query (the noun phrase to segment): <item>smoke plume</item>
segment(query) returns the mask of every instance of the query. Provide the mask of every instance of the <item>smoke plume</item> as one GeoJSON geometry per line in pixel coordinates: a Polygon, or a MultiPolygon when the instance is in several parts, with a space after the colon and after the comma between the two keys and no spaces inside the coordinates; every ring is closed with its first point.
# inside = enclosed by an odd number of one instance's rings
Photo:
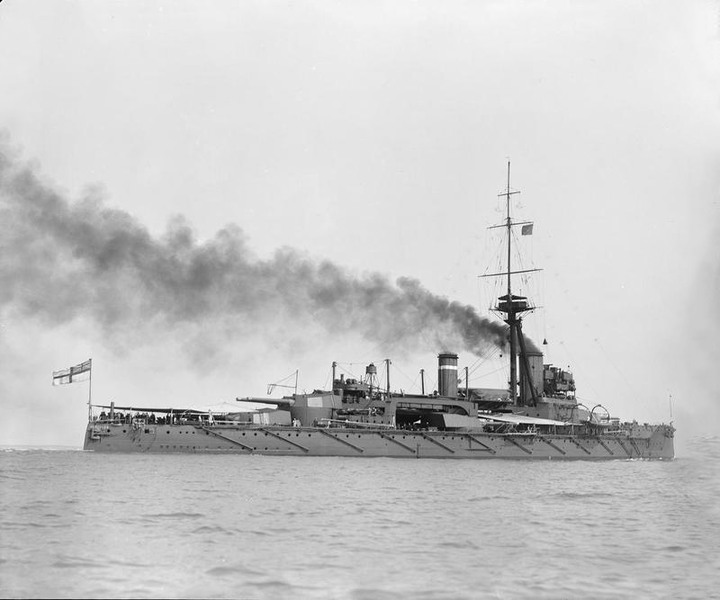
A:
{"type": "Polygon", "coordinates": [[[0,310],[3,314],[30,317],[51,325],[70,322],[81,317],[101,326],[109,338],[120,330],[151,328],[220,321],[234,332],[278,318],[317,322],[331,331],[351,330],[382,346],[401,345],[419,350],[434,351],[448,349],[479,353],[491,347],[505,347],[508,326],[480,317],[473,307],[432,294],[416,280],[401,277],[394,283],[378,273],[355,275],[328,261],[316,261],[295,250],[282,248],[266,261],[256,258],[247,246],[243,231],[233,224],[222,229],[210,240],[198,242],[190,226],[181,219],[172,220],[163,236],[154,236],[129,213],[108,207],[96,193],[72,202],[41,180],[35,168],[16,159],[6,149],[0,153],[0,310]]]}

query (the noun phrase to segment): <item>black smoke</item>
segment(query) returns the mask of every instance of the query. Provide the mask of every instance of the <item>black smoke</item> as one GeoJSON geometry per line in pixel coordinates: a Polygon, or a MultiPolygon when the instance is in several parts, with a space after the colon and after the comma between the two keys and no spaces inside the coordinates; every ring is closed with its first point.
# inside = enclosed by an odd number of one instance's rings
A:
{"type": "Polygon", "coordinates": [[[270,259],[260,260],[248,249],[242,229],[229,224],[207,241],[197,241],[191,227],[181,219],[171,221],[164,235],[154,236],[129,213],[109,207],[96,192],[72,202],[42,179],[36,168],[13,157],[6,147],[0,154],[0,312],[34,318],[50,325],[68,323],[81,317],[101,326],[108,337],[122,329],[150,331],[159,326],[167,331],[186,322],[200,327],[205,322],[222,320],[232,332],[241,333],[243,328],[279,319],[320,324],[333,333],[349,330],[385,347],[404,345],[411,350],[434,351],[448,349],[481,353],[491,347],[503,348],[507,339],[507,325],[483,318],[470,306],[433,294],[412,278],[399,278],[395,283],[379,273],[355,274],[326,260],[315,260],[289,247],[280,249],[270,259]]]}

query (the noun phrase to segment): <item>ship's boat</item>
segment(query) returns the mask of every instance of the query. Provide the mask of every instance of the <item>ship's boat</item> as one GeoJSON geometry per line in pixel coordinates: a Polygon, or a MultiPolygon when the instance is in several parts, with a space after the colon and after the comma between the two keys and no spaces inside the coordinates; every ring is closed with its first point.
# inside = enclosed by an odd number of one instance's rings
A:
{"type": "Polygon", "coordinates": [[[507,269],[485,276],[503,278],[508,282],[494,309],[507,325],[510,379],[507,389],[471,388],[466,375],[464,388],[458,385],[458,355],[450,351],[438,354],[438,389],[432,393],[418,395],[390,390],[390,360],[385,361],[386,386],[380,385],[377,365],[368,364],[363,379],[336,377],[336,363],[332,362],[332,388],[308,393],[293,393],[280,399],[240,398],[236,400],[264,405],[266,409],[214,412],[173,407],[144,407],[89,404],[89,417],[83,449],[100,452],[225,453],[280,455],[434,458],[588,459],[672,459],[674,455],[673,424],[643,424],[614,419],[600,403],[590,408],[577,401],[573,373],[543,362],[543,355],[522,332],[522,315],[534,309],[527,297],[513,293],[513,276],[536,269],[513,271],[510,262],[513,227],[522,227],[524,234],[533,223],[513,220],[511,213],[511,191],[508,165],[508,184],[505,193],[507,211],[504,223],[493,227],[504,228],[507,235],[507,269]]]}

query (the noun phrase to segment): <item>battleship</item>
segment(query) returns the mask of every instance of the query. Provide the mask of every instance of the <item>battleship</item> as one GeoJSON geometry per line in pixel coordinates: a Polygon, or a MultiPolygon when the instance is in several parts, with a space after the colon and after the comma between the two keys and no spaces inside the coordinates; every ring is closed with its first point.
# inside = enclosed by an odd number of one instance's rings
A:
{"type": "MultiPolygon", "coordinates": [[[[93,404],[90,393],[84,450],[98,452],[200,453],[299,456],[328,456],[477,459],[487,458],[563,460],[674,459],[674,425],[622,422],[598,403],[591,408],[578,401],[574,376],[570,371],[545,363],[543,354],[522,332],[523,317],[535,309],[528,297],[513,292],[514,277],[537,269],[513,270],[511,262],[513,233],[518,226],[524,234],[532,231],[532,222],[515,220],[511,214],[510,168],[509,164],[503,222],[491,228],[501,228],[507,239],[507,260],[502,272],[483,275],[507,281],[493,309],[506,326],[510,378],[506,388],[470,388],[466,368],[463,387],[458,368],[458,354],[446,350],[438,354],[437,389],[425,394],[424,378],[419,395],[390,389],[390,359],[384,361],[385,383],[380,380],[376,363],[367,364],[363,377],[337,376],[337,362],[332,362],[332,389],[317,389],[309,393],[297,393],[297,377],[294,393],[275,400],[255,397],[238,398],[237,408],[220,412],[179,407],[93,404]]],[[[54,374],[54,379],[63,384],[91,372],[91,360],[54,374]]]]}

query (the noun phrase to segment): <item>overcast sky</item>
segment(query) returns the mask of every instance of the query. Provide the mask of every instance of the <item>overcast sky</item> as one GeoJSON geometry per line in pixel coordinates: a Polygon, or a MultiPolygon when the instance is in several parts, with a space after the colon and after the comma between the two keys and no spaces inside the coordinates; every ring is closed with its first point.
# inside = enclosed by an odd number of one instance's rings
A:
{"type": "MultiPolygon", "coordinates": [[[[265,393],[265,386],[299,369],[301,390],[326,387],[332,360],[361,376],[366,362],[393,358],[392,387],[419,391],[418,370],[424,367],[433,386],[438,352],[455,342],[445,332],[419,331],[405,337],[371,309],[385,310],[398,277],[415,279],[428,293],[486,312],[492,293],[477,276],[493,266],[497,243],[486,228],[502,220],[500,199],[510,159],[517,218],[535,221],[534,233],[517,241],[527,265],[545,269],[526,284],[540,310],[526,319],[526,330],[538,342],[547,337],[546,360],[572,369],[584,404],[601,403],[620,418],[655,421],[670,419],[670,394],[679,437],[718,433],[720,318],[720,6],[717,2],[410,2],[118,2],[7,0],[0,5],[0,114],[3,172],[0,190],[0,390],[2,443],[81,445],[87,408],[87,383],[51,388],[51,371],[94,358],[92,394],[95,402],[202,407],[265,393]],[[335,306],[320,305],[310,285],[324,287],[328,280],[346,282],[387,281],[383,302],[359,308],[342,295],[335,306]],[[180,284],[157,265],[190,264],[199,254],[204,260],[180,284]],[[133,263],[153,255],[153,267],[132,272],[108,248],[133,263]],[[118,226],[131,231],[118,251],[118,226]]],[[[460,366],[473,365],[472,386],[498,386],[507,375],[458,347],[460,366]]]]}

